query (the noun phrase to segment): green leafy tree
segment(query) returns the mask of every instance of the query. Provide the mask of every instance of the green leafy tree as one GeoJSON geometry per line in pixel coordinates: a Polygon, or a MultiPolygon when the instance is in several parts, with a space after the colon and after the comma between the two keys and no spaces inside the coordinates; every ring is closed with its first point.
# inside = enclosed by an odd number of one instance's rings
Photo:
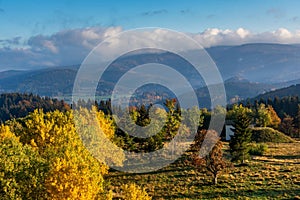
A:
{"type": "Polygon", "coordinates": [[[271,117],[270,113],[269,113],[267,108],[265,107],[265,103],[264,105],[263,103],[259,105],[257,109],[256,118],[256,125],[262,127],[266,127],[270,125],[271,123],[271,119],[272,121],[271,117]]]}
{"type": "MultiPolygon", "coordinates": [[[[131,120],[126,117],[120,117],[120,119],[116,119],[124,130],[117,129],[117,141],[124,149],[136,152],[150,152],[155,150],[160,149],[178,133],[180,127],[180,133],[183,135],[192,131],[193,130],[187,130],[187,125],[196,125],[202,123],[201,118],[197,121],[193,120],[190,116],[196,115],[196,113],[198,117],[200,115],[200,111],[193,108],[186,112],[187,118],[185,121],[186,124],[182,123],[181,111],[177,105],[175,99],[170,100],[166,100],[165,106],[167,110],[157,107],[150,107],[146,108],[145,106],[138,107],[134,107],[129,110],[131,115],[131,120]],[[143,131],[142,134],[147,137],[143,138],[139,138],[130,136],[130,132],[139,133],[138,131],[143,131]],[[143,130],[141,128],[142,126],[143,130]]],[[[120,112],[129,112],[126,109],[120,112]]]]}
{"type": "Polygon", "coordinates": [[[188,127],[194,129],[196,130],[191,130],[189,131],[193,131],[197,132],[199,129],[203,127],[204,119],[203,111],[199,109],[199,108],[195,106],[187,110],[182,110],[181,112],[184,114],[185,118],[182,123],[188,127]]]}
{"type": "Polygon", "coordinates": [[[172,99],[170,100],[166,100],[165,106],[166,106],[168,110],[167,115],[167,120],[163,130],[165,134],[165,139],[168,140],[173,138],[177,133],[181,123],[181,114],[179,109],[177,109],[176,104],[176,99],[172,99]]]}
{"type": "Polygon", "coordinates": [[[232,156],[232,161],[241,161],[243,164],[248,157],[249,157],[248,148],[248,144],[250,143],[251,139],[251,134],[252,136],[251,130],[249,127],[251,123],[251,110],[240,105],[234,108],[235,110],[235,116],[233,122],[234,122],[233,129],[234,134],[231,138],[229,145],[230,145],[230,152],[232,156]]]}
{"type": "Polygon", "coordinates": [[[278,127],[281,122],[281,121],[277,114],[271,105],[268,105],[266,108],[265,104],[260,104],[257,109],[256,116],[256,125],[261,127],[265,127],[269,126],[274,128],[278,128],[278,127]]]}

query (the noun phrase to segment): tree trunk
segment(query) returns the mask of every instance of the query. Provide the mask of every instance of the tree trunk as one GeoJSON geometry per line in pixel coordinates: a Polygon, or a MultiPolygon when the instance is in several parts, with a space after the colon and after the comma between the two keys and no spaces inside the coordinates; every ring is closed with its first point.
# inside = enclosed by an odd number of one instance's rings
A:
{"type": "Polygon", "coordinates": [[[217,176],[217,174],[214,174],[214,185],[217,185],[218,181],[217,176]]]}
{"type": "Polygon", "coordinates": [[[244,151],[243,153],[242,164],[244,164],[244,151]]]}

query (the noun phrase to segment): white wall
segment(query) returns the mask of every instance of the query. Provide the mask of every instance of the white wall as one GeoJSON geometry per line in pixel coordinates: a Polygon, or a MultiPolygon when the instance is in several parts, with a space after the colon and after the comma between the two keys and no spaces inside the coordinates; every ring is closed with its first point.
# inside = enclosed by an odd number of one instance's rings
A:
{"type": "Polygon", "coordinates": [[[231,137],[230,136],[234,135],[234,132],[230,129],[235,128],[231,125],[226,125],[226,139],[227,141],[230,140],[231,137]]]}

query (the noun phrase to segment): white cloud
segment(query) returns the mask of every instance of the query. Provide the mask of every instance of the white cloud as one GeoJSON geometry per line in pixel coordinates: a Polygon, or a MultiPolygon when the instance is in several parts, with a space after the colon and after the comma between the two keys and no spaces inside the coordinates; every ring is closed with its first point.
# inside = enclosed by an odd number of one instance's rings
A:
{"type": "Polygon", "coordinates": [[[92,49],[99,43],[105,39],[122,31],[122,27],[111,27],[107,28],[99,27],[90,27],[92,28],[74,29],[61,31],[49,36],[41,35],[34,36],[28,39],[26,47],[20,48],[8,47],[6,42],[4,47],[0,48],[0,71],[8,68],[15,69],[26,69],[39,67],[62,66],[80,64],[92,49]]]}
{"type": "Polygon", "coordinates": [[[240,28],[236,30],[231,30],[227,29],[223,30],[222,29],[212,28],[213,29],[208,29],[200,33],[196,34],[192,34],[192,37],[199,42],[205,47],[208,47],[218,45],[235,45],[247,42],[247,40],[251,39],[251,32],[243,28],[240,28]]]}
{"type": "MultiPolygon", "coordinates": [[[[64,30],[49,36],[39,35],[31,37],[27,42],[26,47],[21,48],[11,45],[7,42],[2,42],[3,46],[0,50],[0,70],[11,68],[20,69],[51,66],[62,66],[80,64],[92,49],[101,42],[110,37],[118,34],[122,32],[122,27],[89,27],[91,28],[64,30]]],[[[244,28],[239,28],[236,30],[211,28],[199,33],[186,33],[191,37],[205,47],[209,47],[219,45],[237,45],[247,43],[255,43],[259,42],[268,43],[300,43],[300,30],[293,32],[284,28],[280,28],[276,30],[267,32],[257,33],[252,32],[244,28]]],[[[141,43],[150,46],[156,43],[160,43],[180,50],[182,44],[179,36],[176,42],[168,43],[169,39],[175,36],[166,31],[158,28],[151,30],[138,30],[148,39],[140,39],[137,35],[133,34],[121,41],[117,38],[108,42],[107,47],[117,46],[124,49],[128,45],[132,45],[132,47],[138,47],[141,43]]]]}
{"type": "Polygon", "coordinates": [[[237,29],[236,33],[242,38],[248,37],[247,36],[251,33],[247,30],[242,28],[238,28],[240,29],[237,29]]]}
{"type": "Polygon", "coordinates": [[[280,28],[274,31],[258,33],[254,33],[248,30],[243,28],[239,28],[236,30],[230,30],[226,29],[226,30],[219,29],[213,28],[215,29],[208,29],[200,33],[196,34],[192,34],[190,35],[204,46],[207,47],[218,45],[236,45],[248,43],[283,43],[285,44],[300,43],[300,32],[299,30],[292,32],[284,28],[280,28]]]}
{"type": "Polygon", "coordinates": [[[292,36],[293,38],[293,34],[291,32],[284,28],[281,28],[279,29],[274,32],[273,31],[274,36],[277,36],[279,40],[293,39],[292,36]]]}

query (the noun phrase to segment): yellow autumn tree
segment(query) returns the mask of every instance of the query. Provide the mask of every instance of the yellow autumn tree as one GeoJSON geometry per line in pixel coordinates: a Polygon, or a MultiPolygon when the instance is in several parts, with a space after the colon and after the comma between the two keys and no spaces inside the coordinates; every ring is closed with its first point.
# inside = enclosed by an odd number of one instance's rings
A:
{"type": "Polygon", "coordinates": [[[97,111],[96,107],[91,107],[93,108],[89,110],[85,108],[81,108],[74,111],[74,121],[76,130],[82,141],[84,145],[89,151],[93,156],[103,163],[107,164],[110,166],[114,165],[117,166],[121,166],[125,158],[123,150],[116,145],[111,141],[115,133],[115,129],[113,121],[110,117],[105,115],[102,111],[97,111]]]}
{"type": "MultiPolygon", "coordinates": [[[[104,159],[95,159],[99,157],[107,155],[107,153],[102,151],[105,145],[98,149],[101,142],[99,136],[108,140],[113,137],[114,129],[112,120],[106,117],[102,113],[95,110],[90,111],[82,108],[82,112],[73,114],[73,112],[69,111],[65,113],[58,111],[45,113],[41,110],[36,110],[25,118],[12,121],[8,123],[16,134],[20,137],[20,141],[24,144],[31,145],[44,158],[49,162],[49,169],[47,172],[44,185],[47,191],[49,199],[80,199],[84,200],[89,199],[100,199],[103,192],[103,175],[107,173],[108,169],[104,159]],[[88,147],[86,149],[86,144],[90,145],[93,144],[96,150],[91,154],[88,147]],[[73,122],[77,120],[82,125],[75,126],[73,122]],[[101,124],[101,133],[95,134],[101,124]],[[81,139],[89,139],[88,143],[81,139]],[[100,151],[96,152],[97,149],[100,151]]],[[[122,162],[122,155],[118,159],[120,165],[122,162]]]]}
{"type": "Polygon", "coordinates": [[[70,148],[62,147],[67,149],[62,150],[61,155],[56,157],[52,159],[50,170],[47,175],[45,183],[46,188],[49,195],[53,200],[66,199],[95,199],[99,194],[103,192],[103,179],[102,175],[104,170],[100,163],[92,157],[88,155],[88,151],[85,157],[81,152],[76,151],[71,146],[70,148]]]}
{"type": "Polygon", "coordinates": [[[257,109],[256,120],[256,124],[259,126],[265,127],[269,126],[274,128],[278,128],[279,124],[281,123],[281,119],[278,116],[276,112],[271,105],[266,106],[265,104],[260,104],[257,109]]]}
{"type": "Polygon", "coordinates": [[[271,105],[268,105],[267,108],[269,113],[271,117],[271,122],[270,126],[277,129],[279,126],[281,122],[281,120],[274,109],[271,105]]]}
{"type": "Polygon", "coordinates": [[[41,158],[37,152],[28,145],[23,145],[19,140],[10,130],[8,126],[0,125],[0,193],[0,199],[26,199],[30,200],[41,199],[47,199],[47,193],[44,186],[45,173],[48,169],[48,165],[45,159],[41,158]]]}
{"type": "Polygon", "coordinates": [[[13,132],[20,137],[20,141],[25,144],[30,144],[32,147],[37,148],[42,155],[48,147],[60,146],[67,142],[66,138],[67,139],[71,139],[76,137],[76,132],[72,120],[73,117],[72,112],[68,112],[64,113],[59,111],[44,113],[42,109],[37,109],[24,118],[18,119],[8,123],[12,128],[13,132]]]}

